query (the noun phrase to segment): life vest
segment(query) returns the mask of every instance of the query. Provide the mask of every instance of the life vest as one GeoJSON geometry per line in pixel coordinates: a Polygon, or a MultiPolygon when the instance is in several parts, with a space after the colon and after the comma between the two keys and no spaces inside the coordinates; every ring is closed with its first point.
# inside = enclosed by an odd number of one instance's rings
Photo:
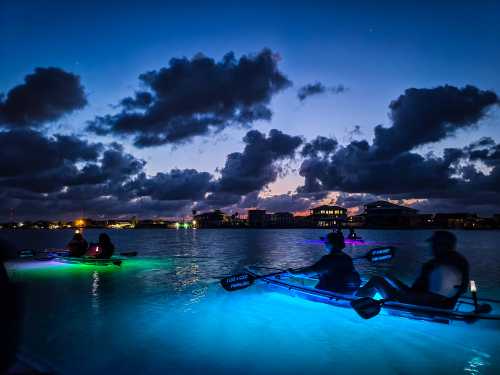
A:
{"type": "Polygon", "coordinates": [[[428,277],[429,284],[429,292],[440,295],[447,298],[454,298],[460,293],[464,275],[457,267],[450,265],[439,265],[433,269],[430,273],[428,277]]]}

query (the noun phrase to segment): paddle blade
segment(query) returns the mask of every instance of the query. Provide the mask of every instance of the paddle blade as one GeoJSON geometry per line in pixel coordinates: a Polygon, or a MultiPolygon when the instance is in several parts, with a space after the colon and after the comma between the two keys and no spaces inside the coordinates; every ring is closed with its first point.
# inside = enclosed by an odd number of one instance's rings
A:
{"type": "Polygon", "coordinates": [[[241,273],[236,275],[224,278],[220,282],[221,286],[227,291],[234,291],[246,288],[252,285],[255,280],[254,276],[248,273],[241,273]]]}
{"type": "Polygon", "coordinates": [[[379,301],[373,299],[369,297],[366,297],[351,301],[351,306],[358,314],[358,315],[364,319],[369,319],[379,314],[383,303],[379,301]]]}
{"type": "Polygon", "coordinates": [[[386,246],[388,247],[379,247],[371,249],[366,255],[365,258],[372,262],[378,262],[387,261],[391,260],[394,256],[395,251],[395,247],[391,246],[386,246]]]}

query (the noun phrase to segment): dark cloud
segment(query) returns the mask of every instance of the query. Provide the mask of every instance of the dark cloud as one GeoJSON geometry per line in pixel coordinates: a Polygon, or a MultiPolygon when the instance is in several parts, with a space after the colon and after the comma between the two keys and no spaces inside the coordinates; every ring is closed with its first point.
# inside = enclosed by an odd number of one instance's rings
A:
{"type": "Polygon", "coordinates": [[[310,96],[317,95],[329,92],[335,94],[343,93],[348,90],[346,87],[340,84],[335,86],[330,87],[326,87],[325,85],[320,82],[316,82],[311,84],[307,84],[301,87],[298,91],[297,96],[301,102],[310,96]]]}
{"type": "Polygon", "coordinates": [[[65,71],[59,68],[51,67],[47,68],[36,68],[34,73],[30,74],[25,77],[24,83],[14,87],[6,94],[5,100],[0,101],[0,124],[13,129],[17,128],[38,127],[45,123],[57,120],[66,115],[76,110],[83,108],[87,103],[84,89],[80,82],[80,78],[73,74],[65,71]]]}
{"type": "Polygon", "coordinates": [[[307,157],[317,157],[320,155],[324,157],[328,156],[335,151],[338,146],[338,140],[322,136],[319,136],[312,141],[305,144],[301,151],[302,156],[307,157]]]}
{"type": "Polygon", "coordinates": [[[154,176],[148,177],[143,173],[135,180],[131,183],[130,187],[136,191],[135,194],[139,196],[148,196],[156,200],[189,200],[194,201],[203,199],[210,186],[212,175],[206,172],[199,172],[193,169],[174,169],[166,173],[158,173],[154,176]]]}
{"type": "Polygon", "coordinates": [[[493,91],[484,91],[470,85],[462,88],[447,85],[429,89],[407,89],[404,94],[390,104],[390,117],[393,123],[390,128],[385,128],[380,125],[375,127],[374,145],[379,153],[391,155],[402,152],[411,150],[419,146],[433,142],[437,142],[455,134],[457,130],[473,126],[485,116],[489,108],[500,103],[498,97],[493,91]]]}
{"type": "MultiPolygon", "coordinates": [[[[460,128],[473,126],[485,116],[487,109],[498,102],[496,94],[469,86],[463,89],[446,86],[430,90],[408,89],[404,95],[391,104],[393,126],[389,128],[376,127],[374,143],[370,144],[366,141],[351,141],[348,145],[326,149],[323,145],[329,143],[324,139],[307,143],[302,152],[305,157],[299,172],[305,179],[304,185],[298,188],[299,192],[336,191],[347,193],[359,193],[377,196],[391,197],[395,199],[448,199],[463,203],[477,201],[474,207],[497,195],[500,188],[500,148],[491,138],[484,138],[464,148],[445,148],[441,157],[433,154],[422,155],[412,151],[415,147],[446,138],[460,128]],[[480,162],[484,165],[487,169],[481,167],[480,162]]],[[[334,145],[336,141],[332,138],[329,144],[334,145]]],[[[339,201],[344,203],[345,197],[341,196],[339,201]]]]}
{"type": "Polygon", "coordinates": [[[262,133],[255,130],[249,131],[243,139],[246,145],[243,152],[236,152],[228,155],[224,168],[220,169],[221,177],[216,183],[214,190],[216,192],[238,194],[242,195],[256,190],[260,190],[268,184],[275,181],[280,171],[280,167],[275,163],[281,160],[294,157],[296,149],[302,144],[302,139],[297,136],[292,136],[285,134],[278,130],[272,129],[267,137],[262,133]]]}
{"type": "Polygon", "coordinates": [[[29,130],[13,130],[9,131],[0,132],[0,178],[20,176],[23,175],[31,175],[52,169],[56,169],[61,167],[67,162],[72,163],[90,161],[95,161],[103,147],[100,143],[90,143],[75,136],[60,135],[56,135],[52,137],[47,137],[37,131],[29,130]]]}
{"type": "Polygon", "coordinates": [[[73,135],[62,135],[46,136],[39,132],[31,130],[13,130],[0,133],[0,186],[7,188],[13,188],[40,193],[53,193],[62,191],[71,186],[95,184],[113,181],[114,184],[119,185],[142,170],[145,163],[124,152],[122,146],[116,144],[112,144],[106,147],[99,143],[90,143],[73,135]]]}
{"type": "Polygon", "coordinates": [[[137,92],[133,97],[127,97],[121,101],[122,112],[97,118],[89,124],[89,129],[98,134],[110,134],[132,136],[137,147],[146,147],[170,143],[174,144],[188,141],[194,136],[208,134],[212,130],[216,131],[232,125],[247,125],[259,120],[269,120],[272,115],[268,105],[273,95],[292,84],[278,68],[276,57],[270,50],[266,49],[255,55],[244,55],[238,61],[233,53],[229,53],[219,62],[203,55],[198,55],[190,60],[186,58],[172,59],[168,67],[142,74],[139,78],[145,90],[137,92]]]}

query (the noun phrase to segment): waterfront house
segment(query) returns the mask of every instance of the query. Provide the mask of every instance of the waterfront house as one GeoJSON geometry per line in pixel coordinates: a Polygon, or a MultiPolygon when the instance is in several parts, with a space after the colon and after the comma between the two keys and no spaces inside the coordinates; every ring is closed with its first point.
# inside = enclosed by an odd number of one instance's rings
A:
{"type": "Polygon", "coordinates": [[[310,216],[312,226],[317,227],[325,228],[329,228],[334,227],[341,223],[345,223],[347,219],[347,209],[339,206],[327,205],[323,205],[321,206],[315,207],[310,210],[310,216]]]}
{"type": "Polygon", "coordinates": [[[377,201],[365,205],[365,209],[364,214],[366,227],[416,227],[419,223],[418,210],[404,206],[385,201],[377,201]]]}

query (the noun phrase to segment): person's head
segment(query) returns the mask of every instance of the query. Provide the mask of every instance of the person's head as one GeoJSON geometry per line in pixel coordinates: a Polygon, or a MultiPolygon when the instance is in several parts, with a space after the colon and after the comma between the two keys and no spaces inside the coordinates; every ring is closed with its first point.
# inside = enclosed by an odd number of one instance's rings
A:
{"type": "Polygon", "coordinates": [[[457,241],[456,237],[453,233],[446,231],[435,231],[431,237],[427,241],[431,243],[432,250],[435,256],[438,257],[445,254],[449,252],[455,251],[456,247],[456,243],[457,241]]]}
{"type": "Polygon", "coordinates": [[[109,235],[108,235],[105,233],[101,233],[99,236],[99,243],[103,244],[107,244],[111,242],[109,235]]]}
{"type": "Polygon", "coordinates": [[[344,249],[345,248],[345,244],[343,235],[341,231],[335,231],[328,234],[325,240],[325,247],[329,252],[340,251],[344,249]]]}
{"type": "Polygon", "coordinates": [[[82,234],[79,231],[75,233],[73,237],[73,240],[79,241],[83,241],[84,239],[82,234]]]}

